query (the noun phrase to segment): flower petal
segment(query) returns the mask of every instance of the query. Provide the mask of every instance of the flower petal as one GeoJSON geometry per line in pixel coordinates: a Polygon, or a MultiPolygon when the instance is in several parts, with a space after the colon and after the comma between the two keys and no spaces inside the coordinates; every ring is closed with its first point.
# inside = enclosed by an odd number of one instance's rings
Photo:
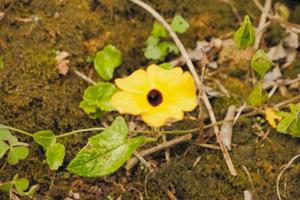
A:
{"type": "Polygon", "coordinates": [[[181,79],[180,84],[176,85],[174,89],[175,90],[172,94],[171,92],[172,95],[168,96],[169,99],[167,99],[170,103],[171,104],[175,105],[182,109],[184,111],[191,111],[197,106],[197,102],[196,91],[194,81],[190,73],[186,72],[184,72],[180,79],[181,79]]]}
{"type": "Polygon", "coordinates": [[[148,76],[145,70],[140,69],[132,73],[130,76],[123,78],[116,79],[115,82],[118,88],[125,91],[137,94],[141,94],[146,93],[150,90],[150,83],[148,77],[148,76]]]}
{"type": "Polygon", "coordinates": [[[174,106],[160,106],[158,107],[153,109],[152,108],[150,112],[142,113],[142,118],[144,122],[153,127],[159,127],[163,125],[167,122],[171,120],[179,120],[183,119],[184,114],[183,113],[180,109],[174,106]]]}
{"type": "Polygon", "coordinates": [[[153,64],[154,65],[150,65],[147,69],[147,73],[149,77],[150,83],[151,81],[151,86],[156,89],[161,90],[165,88],[170,88],[180,83],[180,77],[182,76],[183,72],[183,71],[180,67],[176,67],[171,69],[164,69],[153,64]]]}
{"type": "Polygon", "coordinates": [[[111,99],[111,102],[113,106],[118,112],[123,113],[135,115],[138,115],[145,112],[149,111],[150,107],[145,96],[144,95],[131,93],[125,91],[121,91],[114,94],[111,99]]]}

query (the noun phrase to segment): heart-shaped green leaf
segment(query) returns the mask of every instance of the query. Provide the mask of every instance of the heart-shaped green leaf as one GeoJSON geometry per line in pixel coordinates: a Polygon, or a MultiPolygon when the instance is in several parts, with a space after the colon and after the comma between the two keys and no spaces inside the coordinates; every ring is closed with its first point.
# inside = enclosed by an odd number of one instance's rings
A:
{"type": "Polygon", "coordinates": [[[259,81],[253,90],[250,94],[247,100],[248,104],[252,106],[259,106],[263,104],[268,98],[266,91],[263,89],[261,81],[260,83],[259,81]]]}
{"type": "Polygon", "coordinates": [[[18,140],[18,138],[12,135],[10,131],[6,129],[0,129],[0,140],[7,141],[8,141],[9,145],[12,146],[17,144],[18,140]]]}
{"type": "Polygon", "coordinates": [[[179,15],[175,15],[171,23],[172,30],[178,33],[182,33],[186,32],[189,27],[189,23],[181,16],[179,15]]]}
{"type": "Polygon", "coordinates": [[[63,145],[59,143],[53,143],[48,147],[46,152],[47,162],[51,170],[56,170],[62,165],[65,155],[65,149],[64,145],[63,145]]]}
{"type": "Polygon", "coordinates": [[[267,56],[264,51],[260,49],[254,55],[251,60],[251,66],[262,78],[266,73],[269,69],[270,69],[273,64],[273,63],[267,56]]]}
{"type": "Polygon", "coordinates": [[[51,145],[51,144],[56,142],[56,138],[54,133],[52,131],[48,130],[41,130],[43,131],[39,131],[35,133],[34,132],[33,138],[35,142],[42,146],[45,151],[46,151],[49,145],[51,145]]]}
{"type": "Polygon", "coordinates": [[[238,48],[238,49],[242,49],[242,50],[247,48],[253,45],[255,41],[255,33],[253,29],[251,21],[249,16],[245,16],[243,21],[239,29],[235,32],[234,37],[235,42],[238,48]]]}
{"type": "Polygon", "coordinates": [[[159,23],[158,22],[154,22],[152,29],[151,36],[152,36],[158,39],[161,38],[163,38],[167,36],[168,34],[168,33],[164,27],[159,23]]]}
{"type": "Polygon", "coordinates": [[[105,80],[109,80],[112,79],[115,68],[119,67],[121,64],[122,60],[122,56],[121,51],[116,48],[116,47],[112,45],[108,45],[101,51],[97,52],[96,56],[94,60],[94,66],[97,72],[100,76],[101,78],[105,80]]]}
{"type": "Polygon", "coordinates": [[[105,130],[101,133],[94,136],[90,138],[87,144],[68,165],[67,169],[71,172],[81,176],[90,177],[106,176],[112,173],[121,167],[132,155],[135,150],[142,144],[147,141],[152,140],[141,136],[133,138],[128,138],[128,129],[126,123],[122,117],[117,117],[111,126],[105,130]]]}
{"type": "Polygon", "coordinates": [[[20,178],[22,179],[18,179],[16,180],[14,185],[15,185],[16,190],[18,194],[22,194],[25,190],[27,190],[29,186],[29,182],[28,179],[24,178],[20,178]]]}
{"type": "Polygon", "coordinates": [[[109,83],[100,82],[95,85],[91,86],[90,86],[85,90],[83,98],[84,100],[81,102],[80,107],[88,114],[93,118],[97,118],[101,115],[103,111],[110,111],[114,110],[114,107],[112,106],[110,101],[113,94],[117,92],[117,89],[113,84],[109,83]]]}
{"type": "Polygon", "coordinates": [[[10,147],[10,148],[7,158],[7,162],[11,165],[15,165],[19,163],[19,160],[23,160],[24,159],[28,156],[29,152],[29,149],[27,147],[21,146],[13,146],[15,147],[10,147]]]}

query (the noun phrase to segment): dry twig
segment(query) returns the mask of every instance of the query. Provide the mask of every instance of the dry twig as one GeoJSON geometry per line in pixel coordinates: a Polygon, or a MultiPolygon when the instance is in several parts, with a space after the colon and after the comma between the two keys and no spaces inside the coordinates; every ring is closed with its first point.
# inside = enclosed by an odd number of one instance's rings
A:
{"type": "MultiPolygon", "coordinates": [[[[171,147],[184,142],[188,141],[192,139],[192,135],[191,134],[187,134],[168,141],[164,143],[158,145],[149,149],[139,152],[140,155],[144,157],[145,156],[152,154],[165,149],[171,148],[171,147]]],[[[132,168],[138,163],[138,159],[136,157],[132,157],[131,159],[127,161],[125,168],[128,171],[132,168]]]]}
{"type": "Polygon", "coordinates": [[[224,122],[222,126],[221,127],[220,136],[228,150],[230,151],[231,149],[231,145],[233,129],[233,124],[234,116],[236,111],[236,107],[233,105],[232,105],[228,108],[227,113],[224,119],[224,121],[227,121],[228,122],[224,122]]]}
{"type": "Polygon", "coordinates": [[[268,15],[271,8],[272,1],[270,0],[266,0],[263,10],[262,14],[261,15],[259,23],[256,34],[256,40],[254,45],[254,49],[258,49],[260,44],[261,38],[265,29],[264,28],[267,22],[267,15],[268,15]]]}

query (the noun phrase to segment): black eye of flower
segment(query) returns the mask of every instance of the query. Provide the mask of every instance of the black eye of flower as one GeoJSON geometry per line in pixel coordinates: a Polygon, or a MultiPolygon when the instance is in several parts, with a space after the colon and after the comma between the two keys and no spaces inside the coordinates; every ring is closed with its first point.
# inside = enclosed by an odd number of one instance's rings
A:
{"type": "Polygon", "coordinates": [[[160,91],[156,90],[157,89],[153,89],[148,93],[147,98],[148,102],[153,106],[157,106],[161,104],[163,99],[163,97],[160,91]]]}

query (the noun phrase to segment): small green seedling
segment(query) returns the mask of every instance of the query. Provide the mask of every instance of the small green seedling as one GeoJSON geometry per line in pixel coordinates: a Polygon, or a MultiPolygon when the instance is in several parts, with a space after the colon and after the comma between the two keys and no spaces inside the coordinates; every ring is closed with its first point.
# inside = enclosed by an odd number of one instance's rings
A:
{"type": "Polygon", "coordinates": [[[27,143],[19,142],[17,137],[13,136],[12,135],[10,131],[6,129],[0,129],[0,159],[4,157],[4,155],[8,152],[7,156],[7,160],[8,164],[13,165],[15,165],[19,163],[19,160],[23,160],[24,159],[28,156],[29,152],[28,145],[27,143]]]}
{"type": "MultiPolygon", "coordinates": [[[[263,80],[266,73],[271,67],[274,63],[270,60],[262,49],[259,49],[254,55],[251,60],[251,66],[253,70],[257,72],[261,80],[257,83],[247,99],[247,103],[252,106],[256,107],[261,105],[267,101],[268,99],[268,95],[264,88],[263,87],[263,80]]],[[[235,32],[234,36],[234,40],[238,49],[243,50],[250,47],[254,44],[255,40],[255,33],[249,16],[245,16],[243,21],[239,29],[235,32]]]]}
{"type": "MultiPolygon", "coordinates": [[[[166,56],[170,54],[175,54],[176,56],[179,52],[179,51],[177,47],[173,42],[165,41],[161,41],[161,39],[164,39],[168,37],[168,33],[164,27],[159,23],[155,22],[153,25],[152,31],[146,42],[147,46],[144,50],[144,54],[147,59],[150,59],[156,61],[161,61],[165,60],[166,56]]],[[[189,27],[189,25],[187,21],[181,16],[180,15],[176,15],[173,19],[171,25],[171,27],[174,31],[178,33],[182,33],[186,32],[189,27]]]]}
{"type": "Polygon", "coordinates": [[[95,85],[91,86],[88,87],[85,91],[83,96],[83,100],[80,104],[80,106],[90,117],[95,119],[100,117],[103,112],[110,111],[114,110],[110,102],[110,100],[112,96],[116,91],[117,93],[117,89],[113,84],[109,83],[100,82],[95,85]]]}
{"type": "Polygon", "coordinates": [[[184,33],[188,30],[189,26],[189,24],[183,17],[179,15],[175,15],[171,23],[172,30],[178,33],[184,33]]]}
{"type": "Polygon", "coordinates": [[[13,192],[16,193],[18,195],[23,196],[27,196],[31,198],[32,198],[40,186],[36,185],[33,186],[28,190],[29,186],[29,182],[28,179],[24,178],[18,178],[18,174],[16,174],[13,179],[12,181],[8,181],[0,184],[0,191],[7,193],[9,193],[11,197],[11,193],[13,192]],[[26,191],[27,189],[28,191],[26,191]]]}
{"type": "Polygon", "coordinates": [[[268,101],[268,97],[267,93],[263,87],[262,83],[265,75],[268,70],[270,69],[273,64],[273,63],[267,56],[264,52],[263,50],[259,49],[254,55],[251,60],[251,67],[259,74],[260,80],[256,85],[255,87],[249,96],[247,102],[248,100],[248,104],[252,106],[259,106],[266,102],[267,99],[268,101]]]}
{"type": "Polygon", "coordinates": [[[109,80],[113,78],[113,74],[115,69],[121,65],[122,60],[122,56],[121,51],[116,48],[116,47],[112,45],[108,45],[102,50],[97,52],[97,53],[94,59],[94,66],[96,70],[100,77],[104,80],[109,80]]]}

